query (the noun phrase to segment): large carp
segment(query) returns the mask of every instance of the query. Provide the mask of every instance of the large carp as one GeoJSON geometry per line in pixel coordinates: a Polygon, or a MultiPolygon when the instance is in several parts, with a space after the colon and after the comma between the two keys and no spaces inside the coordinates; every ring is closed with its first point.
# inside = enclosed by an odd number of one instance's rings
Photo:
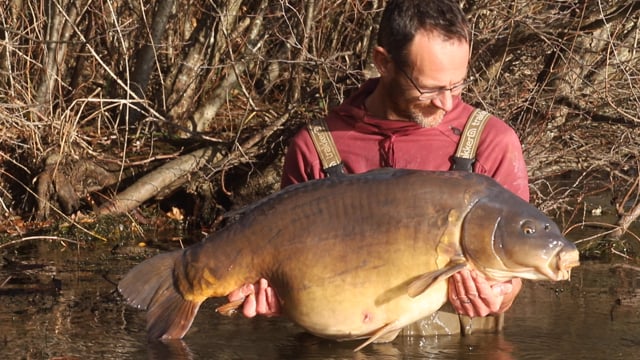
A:
{"type": "Polygon", "coordinates": [[[505,189],[491,178],[473,173],[383,169],[363,174],[314,181],[289,187],[249,207],[236,222],[209,236],[203,241],[185,249],[158,255],[134,267],[119,283],[119,290],[129,304],[147,310],[147,331],[151,338],[182,338],[189,329],[201,303],[211,297],[222,297],[244,284],[266,278],[281,299],[284,313],[293,321],[311,333],[321,337],[343,340],[361,338],[379,342],[393,340],[401,328],[438,310],[447,300],[447,277],[465,267],[478,270],[489,278],[502,281],[516,277],[530,279],[569,280],[571,268],[579,264],[576,246],[564,238],[557,226],[539,210],[505,189]]]}

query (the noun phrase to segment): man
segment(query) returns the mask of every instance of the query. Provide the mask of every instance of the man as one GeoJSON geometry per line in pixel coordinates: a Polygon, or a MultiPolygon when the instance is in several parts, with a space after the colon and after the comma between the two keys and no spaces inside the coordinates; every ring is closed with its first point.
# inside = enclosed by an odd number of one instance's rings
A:
{"type": "MultiPolygon", "coordinates": [[[[372,59],[381,77],[364,82],[358,92],[328,114],[326,120],[346,173],[360,173],[382,167],[404,168],[445,171],[451,169],[451,159],[457,147],[461,132],[474,108],[462,101],[460,95],[467,84],[471,34],[465,15],[454,0],[427,1],[423,0],[390,0],[384,10],[379,29],[377,45],[373,50],[372,59]]],[[[527,172],[517,134],[507,125],[492,115],[485,126],[477,152],[474,171],[492,177],[504,186],[527,201],[529,197],[527,172]]],[[[449,300],[456,313],[473,317],[502,313],[510,307],[521,288],[521,280],[517,279],[503,283],[491,283],[474,270],[464,270],[449,279],[449,300]]],[[[321,161],[306,128],[296,135],[290,145],[285,160],[282,186],[325,177],[321,161]]],[[[244,299],[243,312],[248,318],[260,314],[269,316],[280,314],[280,304],[274,291],[262,278],[258,283],[246,285],[229,294],[230,301],[244,299]]],[[[454,333],[462,331],[446,324],[443,333],[454,333]]],[[[434,324],[426,322],[419,326],[428,328],[434,324]]],[[[412,333],[434,333],[423,329],[412,333]]]]}

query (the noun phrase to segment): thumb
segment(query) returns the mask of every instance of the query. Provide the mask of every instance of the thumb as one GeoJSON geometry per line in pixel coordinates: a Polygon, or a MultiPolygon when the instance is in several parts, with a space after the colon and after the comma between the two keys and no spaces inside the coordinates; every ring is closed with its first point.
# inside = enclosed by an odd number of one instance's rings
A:
{"type": "Polygon", "coordinates": [[[505,295],[513,291],[513,285],[509,282],[505,282],[507,283],[501,283],[495,284],[492,288],[495,294],[498,295],[505,295]]]}

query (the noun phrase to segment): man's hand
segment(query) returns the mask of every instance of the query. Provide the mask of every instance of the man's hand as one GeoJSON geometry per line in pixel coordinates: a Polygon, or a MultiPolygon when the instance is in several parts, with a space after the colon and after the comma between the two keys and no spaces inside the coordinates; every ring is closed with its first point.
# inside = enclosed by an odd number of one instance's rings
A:
{"type": "Polygon", "coordinates": [[[251,318],[257,315],[262,315],[270,317],[275,316],[279,316],[281,313],[280,301],[273,288],[269,286],[266,279],[261,279],[254,284],[246,284],[239,288],[231,292],[228,296],[228,300],[232,302],[244,299],[242,306],[242,312],[246,317],[251,318]]]}
{"type": "Polygon", "coordinates": [[[486,315],[503,313],[511,306],[522,286],[522,279],[516,278],[505,282],[489,283],[481,274],[474,270],[465,269],[452,276],[449,280],[449,299],[456,311],[460,314],[472,317],[481,317],[486,315]]]}

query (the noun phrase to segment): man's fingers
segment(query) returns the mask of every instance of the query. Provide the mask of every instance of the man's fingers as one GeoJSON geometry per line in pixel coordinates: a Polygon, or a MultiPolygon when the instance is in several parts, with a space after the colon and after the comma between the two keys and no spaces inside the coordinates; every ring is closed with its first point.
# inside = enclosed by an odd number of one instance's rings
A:
{"type": "Polygon", "coordinates": [[[267,290],[268,286],[266,280],[262,279],[257,283],[257,287],[255,295],[256,307],[256,312],[262,314],[269,314],[269,308],[267,300],[267,290]]]}
{"type": "Polygon", "coordinates": [[[256,316],[256,307],[255,286],[252,284],[246,284],[241,287],[231,292],[227,297],[230,302],[238,301],[244,299],[242,306],[243,315],[249,318],[256,316]]]}
{"type": "Polygon", "coordinates": [[[255,317],[257,313],[256,298],[255,293],[254,295],[253,293],[246,296],[245,299],[243,306],[243,313],[245,317],[250,318],[255,317]]]}
{"type": "Polygon", "coordinates": [[[473,309],[472,300],[466,295],[467,293],[465,287],[465,275],[469,276],[467,270],[462,270],[452,276],[449,282],[449,299],[457,313],[473,316],[473,309]]]}
{"type": "Polygon", "coordinates": [[[510,282],[494,283],[496,284],[491,285],[482,277],[476,272],[472,272],[471,276],[478,290],[479,296],[482,300],[482,304],[485,307],[480,307],[482,316],[499,311],[500,309],[505,295],[511,292],[513,287],[510,282]]]}
{"type": "Polygon", "coordinates": [[[257,313],[267,316],[272,316],[280,314],[280,304],[279,300],[276,295],[274,289],[268,286],[268,282],[264,279],[261,279],[258,284],[256,294],[256,309],[257,313]]]}
{"type": "Polygon", "coordinates": [[[501,296],[497,296],[485,280],[478,277],[476,273],[465,269],[455,274],[449,284],[456,290],[450,294],[450,299],[456,311],[461,314],[473,317],[487,315],[492,312],[495,305],[499,306],[501,302],[501,296]]]}
{"type": "Polygon", "coordinates": [[[241,306],[243,315],[249,318],[255,317],[256,315],[275,316],[280,315],[281,311],[280,306],[280,301],[274,289],[270,287],[266,279],[261,279],[254,284],[246,284],[230,293],[227,297],[229,302],[240,301],[244,300],[241,306]]]}
{"type": "Polygon", "coordinates": [[[280,305],[280,301],[277,295],[273,289],[273,288],[269,287],[266,292],[267,298],[267,302],[269,309],[270,315],[280,315],[281,311],[280,305]]]}

